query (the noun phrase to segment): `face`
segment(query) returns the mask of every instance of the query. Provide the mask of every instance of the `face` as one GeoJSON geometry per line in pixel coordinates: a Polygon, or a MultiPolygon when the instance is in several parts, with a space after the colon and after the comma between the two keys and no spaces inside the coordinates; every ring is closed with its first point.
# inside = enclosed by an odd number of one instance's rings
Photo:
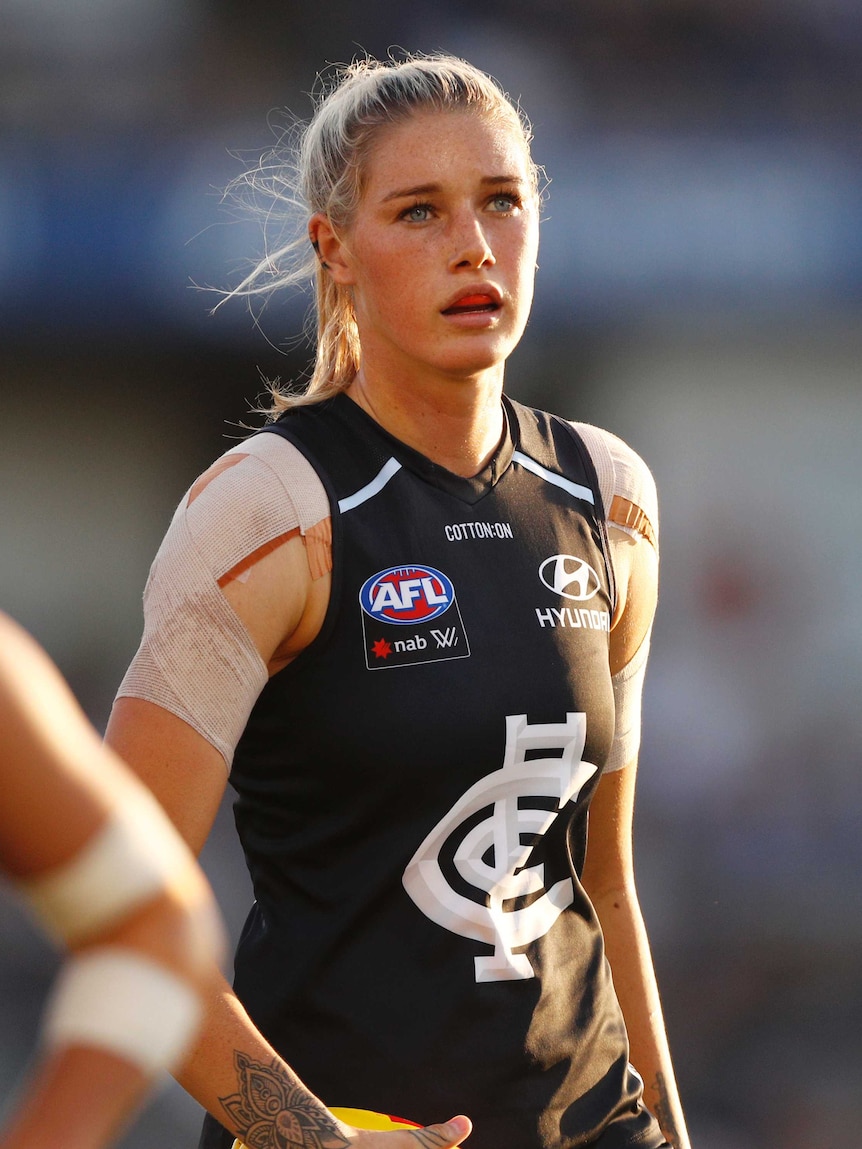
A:
{"type": "Polygon", "coordinates": [[[538,208],[523,140],[515,128],[470,112],[424,112],[381,131],[367,165],[364,192],[356,214],[340,243],[332,237],[324,256],[335,278],[352,289],[362,348],[363,372],[429,371],[464,377],[501,367],[523,333],[531,305],[538,244],[538,208]]]}

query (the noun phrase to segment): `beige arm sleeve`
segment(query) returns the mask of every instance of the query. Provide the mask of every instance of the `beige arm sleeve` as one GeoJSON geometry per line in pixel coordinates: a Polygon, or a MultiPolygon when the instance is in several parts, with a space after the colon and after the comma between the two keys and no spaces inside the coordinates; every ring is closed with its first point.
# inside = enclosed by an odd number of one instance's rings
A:
{"type": "Polygon", "coordinates": [[[196,484],[180,503],[151,568],[144,594],[144,631],[141,644],[119,688],[118,695],[146,699],[180,717],[218,750],[228,767],[255,700],[268,679],[266,667],[250,635],[221,590],[225,577],[243,577],[243,570],[293,532],[305,534],[330,515],[328,499],[320,479],[302,454],[280,435],[258,434],[225,454],[212,469],[214,477],[196,484]]]}
{"type": "MultiPolygon", "coordinates": [[[[658,548],[658,503],[655,481],[645,462],[622,440],[611,433],[588,424],[573,423],[590,453],[598,476],[601,496],[609,526],[626,532],[634,538],[644,538],[658,548]]],[[[640,745],[642,696],[651,635],[650,631],[630,662],[612,677],[615,706],[615,733],[605,772],[619,770],[636,757],[640,745]]]]}

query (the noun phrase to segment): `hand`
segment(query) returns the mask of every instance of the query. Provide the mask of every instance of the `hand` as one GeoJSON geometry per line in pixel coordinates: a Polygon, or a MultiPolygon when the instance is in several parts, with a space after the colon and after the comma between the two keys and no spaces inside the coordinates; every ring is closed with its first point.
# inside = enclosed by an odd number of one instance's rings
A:
{"type": "MultiPolygon", "coordinates": [[[[363,1129],[351,1125],[342,1120],[337,1120],[337,1127],[341,1137],[322,1136],[313,1140],[322,1149],[345,1149],[349,1146],[358,1149],[453,1149],[469,1136],[473,1123],[465,1116],[456,1116],[445,1123],[413,1128],[403,1128],[386,1131],[363,1129]]],[[[248,1149],[242,1141],[235,1139],[232,1149],[248,1149]]]]}
{"type": "Polygon", "coordinates": [[[435,1124],[424,1127],[406,1128],[384,1132],[361,1129],[341,1123],[349,1136],[349,1143],[357,1149],[452,1149],[468,1137],[472,1129],[472,1122],[465,1116],[459,1115],[442,1124],[435,1124]]]}

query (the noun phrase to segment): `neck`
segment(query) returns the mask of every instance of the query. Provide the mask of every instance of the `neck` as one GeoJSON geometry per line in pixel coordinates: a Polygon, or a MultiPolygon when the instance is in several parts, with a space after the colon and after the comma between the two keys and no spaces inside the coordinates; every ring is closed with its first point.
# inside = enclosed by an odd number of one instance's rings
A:
{"type": "Polygon", "coordinates": [[[400,380],[394,385],[361,369],[346,393],[392,435],[455,474],[469,478],[483,470],[497,449],[503,433],[505,419],[501,402],[503,375],[502,368],[464,380],[400,380]]]}

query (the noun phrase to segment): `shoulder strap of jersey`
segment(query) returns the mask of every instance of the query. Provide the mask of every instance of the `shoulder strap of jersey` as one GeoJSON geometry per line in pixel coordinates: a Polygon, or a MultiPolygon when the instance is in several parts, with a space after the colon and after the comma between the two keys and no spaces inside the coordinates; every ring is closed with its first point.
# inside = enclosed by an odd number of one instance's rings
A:
{"type": "Polygon", "coordinates": [[[555,464],[564,475],[589,487],[594,498],[592,515],[605,567],[612,614],[615,609],[617,600],[616,583],[611,555],[607,525],[607,512],[603,502],[597,472],[591,456],[582,438],[571,424],[559,416],[525,406],[504,396],[504,402],[517,424],[521,444],[529,453],[547,457],[552,455],[555,464]],[[571,475],[564,473],[570,468],[577,473],[571,475]]]}
{"type": "Polygon", "coordinates": [[[608,511],[604,505],[597,473],[593,460],[583,440],[571,423],[557,416],[552,416],[553,420],[562,425],[575,442],[581,457],[596,499],[595,510],[602,551],[608,578],[611,616],[616,612],[617,594],[615,574],[611,554],[610,542],[608,532],[608,511]]]}

